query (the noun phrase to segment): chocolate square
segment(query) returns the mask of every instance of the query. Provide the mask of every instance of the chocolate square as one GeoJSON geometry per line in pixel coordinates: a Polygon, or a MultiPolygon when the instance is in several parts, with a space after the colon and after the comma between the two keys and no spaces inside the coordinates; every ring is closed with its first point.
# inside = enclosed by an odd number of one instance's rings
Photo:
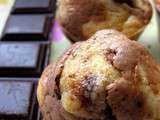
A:
{"type": "Polygon", "coordinates": [[[51,32],[52,22],[51,17],[50,17],[46,15],[11,15],[9,18],[2,36],[2,41],[39,41],[48,40],[49,38],[50,30],[51,32]]]}
{"type": "Polygon", "coordinates": [[[13,8],[13,13],[16,14],[34,14],[49,13],[54,13],[54,12],[56,8],[56,0],[16,0],[16,1],[13,8]]]}
{"type": "Polygon", "coordinates": [[[0,119],[7,120],[30,120],[31,118],[32,113],[29,112],[33,111],[29,109],[33,107],[31,107],[33,94],[32,95],[33,89],[33,84],[30,82],[20,82],[14,81],[10,82],[6,81],[1,81],[0,84],[0,119]]]}
{"type": "Polygon", "coordinates": [[[45,60],[46,54],[47,45],[43,44],[29,43],[1,43],[0,46],[0,76],[3,77],[39,77],[41,74],[43,70],[45,60]]]}

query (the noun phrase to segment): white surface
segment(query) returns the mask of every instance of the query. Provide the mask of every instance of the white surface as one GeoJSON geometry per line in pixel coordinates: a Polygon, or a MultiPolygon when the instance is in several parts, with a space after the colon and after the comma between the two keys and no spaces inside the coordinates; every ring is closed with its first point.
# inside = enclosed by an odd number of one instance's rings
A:
{"type": "MultiPolygon", "coordinates": [[[[140,37],[138,41],[148,48],[150,52],[156,60],[160,63],[160,33],[159,35],[160,31],[160,26],[159,21],[160,23],[160,18],[157,13],[155,9],[153,9],[153,15],[152,19],[150,23],[147,27],[143,33],[140,37]]],[[[154,6],[153,8],[155,8],[154,6]]]]}
{"type": "Polygon", "coordinates": [[[1,38],[3,30],[6,24],[7,19],[10,14],[10,12],[14,2],[14,0],[0,0],[0,38],[1,38]]]}

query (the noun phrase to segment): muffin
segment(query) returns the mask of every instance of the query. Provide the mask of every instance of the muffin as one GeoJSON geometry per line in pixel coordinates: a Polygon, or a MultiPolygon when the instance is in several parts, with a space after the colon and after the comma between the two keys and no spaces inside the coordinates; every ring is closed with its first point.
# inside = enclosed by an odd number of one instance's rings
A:
{"type": "Polygon", "coordinates": [[[44,119],[45,120],[159,120],[160,118],[160,67],[151,56],[147,50],[147,49],[137,42],[129,40],[126,36],[121,33],[114,30],[102,30],[93,35],[89,40],[76,43],[62,56],[56,64],[51,64],[43,73],[39,82],[38,91],[38,99],[39,103],[44,119]]]}
{"type": "Polygon", "coordinates": [[[127,35],[131,39],[135,38],[143,31],[145,27],[149,22],[151,18],[152,14],[152,8],[150,3],[149,0],[77,0],[58,0],[58,8],[56,16],[56,18],[58,21],[67,37],[71,39],[73,41],[79,41],[86,40],[93,35],[96,31],[104,29],[115,29],[127,35]]]}

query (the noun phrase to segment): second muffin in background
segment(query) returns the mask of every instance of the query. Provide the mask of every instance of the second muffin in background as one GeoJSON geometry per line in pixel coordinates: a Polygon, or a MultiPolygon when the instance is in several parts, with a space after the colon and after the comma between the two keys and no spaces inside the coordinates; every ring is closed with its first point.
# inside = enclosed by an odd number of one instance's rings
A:
{"type": "Polygon", "coordinates": [[[136,37],[143,31],[145,27],[149,22],[151,18],[152,14],[152,8],[150,3],[149,0],[77,0],[58,0],[58,8],[56,16],[65,34],[73,41],[79,41],[86,40],[93,35],[96,31],[109,28],[110,29],[115,29],[125,34],[131,39],[136,37]]]}

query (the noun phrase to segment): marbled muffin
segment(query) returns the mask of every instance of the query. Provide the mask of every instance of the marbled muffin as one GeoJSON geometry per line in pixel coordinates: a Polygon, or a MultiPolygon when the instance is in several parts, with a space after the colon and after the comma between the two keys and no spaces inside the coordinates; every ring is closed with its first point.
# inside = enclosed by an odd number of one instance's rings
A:
{"type": "Polygon", "coordinates": [[[115,29],[122,32],[128,36],[130,38],[134,38],[144,30],[144,28],[149,22],[151,18],[152,14],[152,8],[150,3],[149,0],[58,0],[58,8],[56,16],[64,32],[71,40],[76,41],[86,40],[93,35],[96,31],[104,29],[115,29]]]}
{"type": "Polygon", "coordinates": [[[40,107],[43,114],[44,120],[160,120],[160,67],[151,56],[145,47],[135,41],[130,40],[125,36],[123,34],[113,30],[103,30],[98,32],[87,41],[79,42],[75,44],[61,57],[57,63],[53,65],[51,64],[44,72],[39,82],[38,91],[38,98],[40,107]]]}

